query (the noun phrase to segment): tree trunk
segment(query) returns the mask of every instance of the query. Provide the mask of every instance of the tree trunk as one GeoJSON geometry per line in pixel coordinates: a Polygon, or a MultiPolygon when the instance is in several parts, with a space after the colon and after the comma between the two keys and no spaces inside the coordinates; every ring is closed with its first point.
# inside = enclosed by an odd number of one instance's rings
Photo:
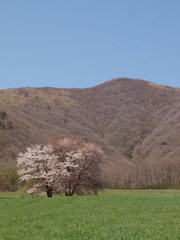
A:
{"type": "Polygon", "coordinates": [[[66,196],[73,196],[73,193],[69,191],[67,192],[66,190],[65,195],[66,196]]]}
{"type": "Polygon", "coordinates": [[[52,187],[47,187],[47,197],[52,197],[52,187]]]}

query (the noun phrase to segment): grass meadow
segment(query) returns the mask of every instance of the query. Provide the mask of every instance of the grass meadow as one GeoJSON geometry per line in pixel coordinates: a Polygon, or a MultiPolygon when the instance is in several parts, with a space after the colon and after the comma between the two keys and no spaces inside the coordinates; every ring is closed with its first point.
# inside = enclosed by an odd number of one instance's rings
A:
{"type": "Polygon", "coordinates": [[[0,240],[148,240],[161,240],[176,240],[180,239],[180,191],[176,190],[111,190],[102,191],[98,196],[84,196],[62,197],[57,196],[52,198],[38,197],[40,198],[21,198],[18,193],[0,193],[0,240]]]}

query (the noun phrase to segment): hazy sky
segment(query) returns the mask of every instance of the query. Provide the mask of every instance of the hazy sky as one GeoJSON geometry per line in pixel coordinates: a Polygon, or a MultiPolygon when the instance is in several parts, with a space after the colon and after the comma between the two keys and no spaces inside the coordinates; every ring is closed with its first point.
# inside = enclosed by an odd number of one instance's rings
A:
{"type": "Polygon", "coordinates": [[[121,77],[139,78],[159,84],[180,87],[180,0],[0,0],[0,89],[23,87],[27,86],[36,87],[48,86],[62,88],[82,88],[94,86],[114,78],[121,77]]]}

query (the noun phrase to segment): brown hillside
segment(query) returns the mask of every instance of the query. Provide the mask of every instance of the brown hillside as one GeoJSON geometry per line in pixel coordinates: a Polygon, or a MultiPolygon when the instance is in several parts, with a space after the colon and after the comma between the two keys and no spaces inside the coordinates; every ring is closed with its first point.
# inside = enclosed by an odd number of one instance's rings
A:
{"type": "Polygon", "coordinates": [[[28,88],[4,90],[0,90],[0,111],[5,111],[8,115],[8,120],[13,121],[13,129],[0,129],[0,168],[10,167],[16,165],[16,157],[19,151],[24,151],[26,146],[37,143],[43,143],[48,139],[53,137],[70,136],[82,136],[87,140],[95,142],[102,147],[106,155],[106,162],[110,163],[112,167],[118,164],[135,162],[140,160],[155,161],[168,158],[176,158],[180,156],[180,89],[156,85],[142,80],[126,79],[115,79],[95,87],[84,89],[66,89],[44,88],[28,88]]]}

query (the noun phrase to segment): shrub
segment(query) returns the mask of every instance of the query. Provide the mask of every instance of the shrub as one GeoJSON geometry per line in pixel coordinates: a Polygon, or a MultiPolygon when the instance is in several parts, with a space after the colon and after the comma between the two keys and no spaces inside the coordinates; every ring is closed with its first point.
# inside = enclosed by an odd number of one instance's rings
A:
{"type": "Polygon", "coordinates": [[[164,141],[159,144],[161,145],[168,145],[166,141],[164,141]]]}
{"type": "Polygon", "coordinates": [[[18,189],[19,185],[19,178],[17,172],[17,168],[10,168],[2,170],[0,172],[0,191],[16,191],[18,189]]]}

